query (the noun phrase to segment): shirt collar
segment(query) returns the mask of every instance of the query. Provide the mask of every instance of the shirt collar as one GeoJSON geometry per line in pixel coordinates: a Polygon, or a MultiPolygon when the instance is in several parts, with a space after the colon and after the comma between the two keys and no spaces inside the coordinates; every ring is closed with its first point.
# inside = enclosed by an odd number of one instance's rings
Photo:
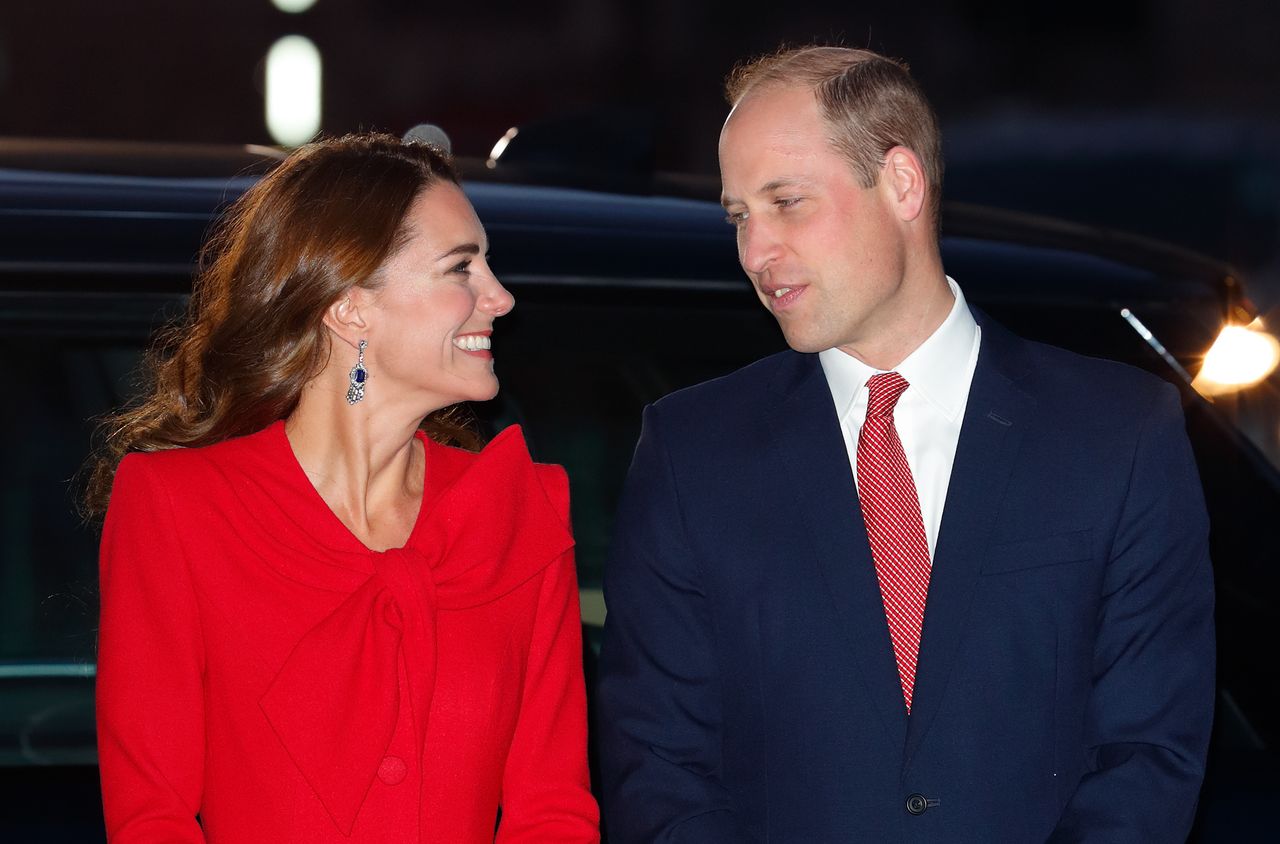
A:
{"type": "MultiPolygon", "coordinates": [[[[969,385],[956,376],[958,367],[970,359],[978,327],[955,280],[946,277],[954,298],[952,309],[942,324],[895,369],[908,383],[913,391],[917,391],[951,422],[955,421],[964,405],[969,385]]],[[[844,420],[867,381],[880,371],[837,348],[820,351],[819,356],[839,417],[844,420]]]]}

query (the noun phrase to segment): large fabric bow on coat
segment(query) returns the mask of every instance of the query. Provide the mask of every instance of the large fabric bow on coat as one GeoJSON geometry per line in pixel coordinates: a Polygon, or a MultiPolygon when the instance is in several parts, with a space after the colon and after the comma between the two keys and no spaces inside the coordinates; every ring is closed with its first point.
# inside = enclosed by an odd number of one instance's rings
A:
{"type": "Polygon", "coordinates": [[[517,428],[510,428],[491,442],[470,467],[436,501],[429,513],[422,513],[406,547],[372,554],[375,572],[298,642],[259,704],[286,749],[339,828],[348,836],[393,736],[402,703],[410,706],[421,760],[436,671],[436,615],[438,610],[457,610],[489,603],[531,579],[574,544],[563,517],[551,503],[517,428]],[[411,701],[399,700],[399,665],[404,659],[411,701]]]}

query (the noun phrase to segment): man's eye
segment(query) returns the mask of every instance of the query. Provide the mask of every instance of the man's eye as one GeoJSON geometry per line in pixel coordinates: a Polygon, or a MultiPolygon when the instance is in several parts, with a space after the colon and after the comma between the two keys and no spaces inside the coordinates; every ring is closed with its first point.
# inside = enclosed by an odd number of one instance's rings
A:
{"type": "Polygon", "coordinates": [[[780,197],[774,201],[775,206],[782,208],[789,208],[794,206],[802,200],[802,197],[780,197]]]}
{"type": "Polygon", "coordinates": [[[738,212],[731,212],[726,215],[725,220],[728,224],[735,226],[741,226],[746,220],[749,214],[745,211],[738,212]]]}

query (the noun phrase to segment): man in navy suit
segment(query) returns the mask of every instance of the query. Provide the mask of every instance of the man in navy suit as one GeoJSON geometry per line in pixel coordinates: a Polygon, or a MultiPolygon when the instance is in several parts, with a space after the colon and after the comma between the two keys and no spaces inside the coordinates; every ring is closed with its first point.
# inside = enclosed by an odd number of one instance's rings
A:
{"type": "Polygon", "coordinates": [[[648,408],[618,517],[605,586],[608,608],[598,696],[606,819],[611,842],[1173,842],[1185,840],[1194,813],[1213,714],[1214,650],[1207,518],[1175,388],[1140,371],[1019,339],[966,304],[960,285],[944,274],[936,237],[942,162],[934,113],[903,66],[866,50],[808,47],[758,60],[730,78],[731,111],[719,140],[724,204],[737,233],[740,262],[792,348],[726,377],[674,394],[648,408]]]}

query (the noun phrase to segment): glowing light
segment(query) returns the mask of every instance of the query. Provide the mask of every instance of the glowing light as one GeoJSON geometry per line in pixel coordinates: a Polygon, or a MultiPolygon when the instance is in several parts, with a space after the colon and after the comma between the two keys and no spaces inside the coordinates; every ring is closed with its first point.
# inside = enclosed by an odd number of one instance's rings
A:
{"type": "Polygon", "coordinates": [[[316,0],[272,0],[272,4],[281,11],[292,14],[296,14],[304,12],[311,8],[315,4],[316,0]]]}
{"type": "Polygon", "coordinates": [[[495,143],[486,162],[486,166],[490,169],[495,168],[498,160],[518,133],[518,129],[515,126],[506,131],[502,137],[495,143]]]}
{"type": "Polygon", "coordinates": [[[1268,376],[1280,363],[1280,341],[1262,329],[1261,320],[1256,320],[1248,326],[1229,325],[1224,327],[1206,355],[1203,365],[1192,384],[1203,395],[1214,395],[1241,389],[1257,383],[1268,376]]]}
{"type": "Polygon", "coordinates": [[[269,50],[266,63],[266,122],[273,139],[284,146],[295,146],[309,141],[319,131],[321,114],[321,56],[314,43],[302,36],[290,35],[279,39],[269,50]]]}

